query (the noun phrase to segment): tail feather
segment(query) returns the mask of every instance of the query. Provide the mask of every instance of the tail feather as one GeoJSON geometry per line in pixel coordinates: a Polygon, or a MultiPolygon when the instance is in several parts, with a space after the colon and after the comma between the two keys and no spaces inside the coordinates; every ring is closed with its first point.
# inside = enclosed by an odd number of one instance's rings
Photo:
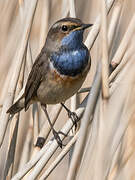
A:
{"type": "Polygon", "coordinates": [[[21,97],[18,101],[13,104],[7,111],[7,113],[10,113],[12,115],[16,114],[16,113],[21,111],[24,107],[24,97],[21,97]]]}

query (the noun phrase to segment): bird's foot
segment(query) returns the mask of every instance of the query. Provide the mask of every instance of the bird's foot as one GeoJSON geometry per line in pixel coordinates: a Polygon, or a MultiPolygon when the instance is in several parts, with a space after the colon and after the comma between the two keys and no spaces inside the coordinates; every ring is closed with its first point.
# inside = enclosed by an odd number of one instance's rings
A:
{"type": "Polygon", "coordinates": [[[63,103],[60,104],[64,107],[68,114],[68,117],[71,118],[71,119],[73,123],[73,126],[74,124],[76,129],[77,127],[77,123],[79,120],[79,118],[75,112],[71,112],[63,103]]]}
{"type": "Polygon", "coordinates": [[[66,146],[62,143],[62,141],[59,135],[60,134],[64,135],[66,138],[67,136],[68,135],[60,131],[59,132],[55,131],[55,129],[52,130],[54,131],[52,131],[55,139],[57,142],[60,148],[62,148],[62,146],[66,146]]]}
{"type": "Polygon", "coordinates": [[[71,112],[69,109],[68,113],[68,117],[71,118],[72,121],[75,126],[75,130],[77,127],[77,123],[79,120],[79,118],[75,112],[71,112]]]}

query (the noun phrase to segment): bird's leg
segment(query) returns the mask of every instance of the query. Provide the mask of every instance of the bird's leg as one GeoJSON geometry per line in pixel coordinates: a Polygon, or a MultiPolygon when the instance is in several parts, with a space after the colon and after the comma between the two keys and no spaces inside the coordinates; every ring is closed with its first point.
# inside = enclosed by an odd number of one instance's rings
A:
{"type": "Polygon", "coordinates": [[[64,133],[60,131],[61,132],[57,132],[54,128],[49,117],[48,113],[46,109],[46,106],[41,104],[41,106],[46,115],[47,118],[50,126],[52,130],[52,132],[56,141],[57,141],[58,145],[62,148],[62,144],[63,146],[62,141],[60,138],[59,134],[61,134],[65,136],[65,134],[64,133]]]}
{"type": "Polygon", "coordinates": [[[77,127],[77,123],[79,120],[79,118],[75,112],[71,112],[63,103],[60,104],[64,107],[68,114],[68,117],[71,118],[72,121],[75,126],[76,129],[77,127]]]}

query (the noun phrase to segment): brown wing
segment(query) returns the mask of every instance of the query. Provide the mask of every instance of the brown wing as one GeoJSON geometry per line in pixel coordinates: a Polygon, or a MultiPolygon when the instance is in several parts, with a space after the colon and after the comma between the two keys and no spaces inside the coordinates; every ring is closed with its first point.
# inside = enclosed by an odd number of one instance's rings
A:
{"type": "Polygon", "coordinates": [[[27,110],[29,101],[34,97],[35,97],[37,93],[37,89],[38,89],[41,82],[44,77],[45,79],[46,71],[47,73],[48,62],[48,58],[46,53],[41,52],[37,58],[35,62],[29,75],[25,89],[25,94],[24,92],[25,100],[25,110],[27,110]]]}

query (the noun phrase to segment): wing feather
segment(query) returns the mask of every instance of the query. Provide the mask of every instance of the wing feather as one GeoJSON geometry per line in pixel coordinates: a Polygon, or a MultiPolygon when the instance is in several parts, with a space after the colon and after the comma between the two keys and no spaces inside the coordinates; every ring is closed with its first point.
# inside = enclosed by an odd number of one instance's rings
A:
{"type": "Polygon", "coordinates": [[[29,75],[25,89],[25,110],[29,109],[28,108],[28,105],[30,101],[31,99],[32,101],[32,98],[36,97],[38,88],[39,88],[40,84],[41,83],[43,78],[45,78],[46,73],[47,71],[48,63],[48,59],[47,54],[41,51],[41,52],[35,61],[35,63],[34,63],[31,71],[29,75]]]}

